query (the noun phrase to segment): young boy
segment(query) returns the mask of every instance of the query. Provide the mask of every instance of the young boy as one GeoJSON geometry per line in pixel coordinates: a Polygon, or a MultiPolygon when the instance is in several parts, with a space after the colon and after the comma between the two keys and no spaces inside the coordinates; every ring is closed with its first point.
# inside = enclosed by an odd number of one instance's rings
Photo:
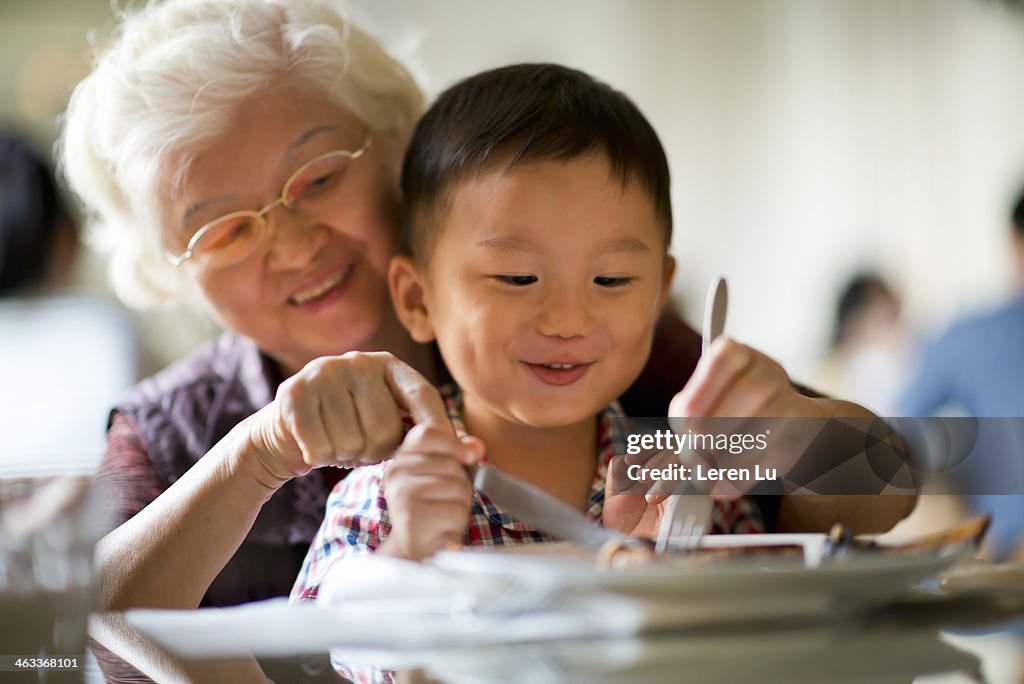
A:
{"type": "MultiPolygon", "coordinates": [[[[649,354],[654,326],[669,290],[675,262],[667,253],[672,231],[668,163],[655,131],[628,98],[582,73],[554,65],[521,65],[485,72],[460,83],[443,94],[418,125],[403,167],[402,188],[406,204],[405,253],[391,261],[391,293],[399,318],[418,342],[436,341],[457,386],[444,390],[455,431],[482,440],[490,464],[539,486],[592,517],[601,520],[615,401],[638,376],[649,354]]],[[[313,598],[330,561],[369,551],[419,560],[450,544],[493,545],[547,541],[549,537],[513,519],[473,490],[458,454],[466,449],[455,433],[438,427],[413,427],[392,461],[355,470],[331,495],[323,523],[294,588],[292,598],[313,598]]],[[[715,506],[715,531],[759,531],[756,509],[743,499],[715,506]]]]}

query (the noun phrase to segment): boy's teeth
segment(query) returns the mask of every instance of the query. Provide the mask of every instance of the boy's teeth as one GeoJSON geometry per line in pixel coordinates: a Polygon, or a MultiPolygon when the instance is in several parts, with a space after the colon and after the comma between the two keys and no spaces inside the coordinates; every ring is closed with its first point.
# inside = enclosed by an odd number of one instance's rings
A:
{"type": "Polygon", "coordinates": [[[574,364],[542,364],[544,367],[552,369],[569,369],[574,367],[574,364]]]}
{"type": "Polygon", "coordinates": [[[299,293],[292,298],[296,304],[302,304],[311,300],[323,294],[339,283],[344,276],[346,272],[341,272],[318,286],[299,293]]]}

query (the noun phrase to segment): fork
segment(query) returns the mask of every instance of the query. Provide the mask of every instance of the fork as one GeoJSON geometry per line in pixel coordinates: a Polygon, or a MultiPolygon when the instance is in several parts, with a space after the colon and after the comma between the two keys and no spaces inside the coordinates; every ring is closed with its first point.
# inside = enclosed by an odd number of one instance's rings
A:
{"type": "Polygon", "coordinates": [[[710,500],[704,501],[704,497],[691,497],[695,505],[691,506],[679,505],[683,495],[677,495],[669,500],[665,516],[662,522],[655,548],[655,553],[664,553],[670,549],[685,551],[691,551],[697,548],[704,533],[707,522],[706,518],[711,512],[705,512],[710,500]]]}
{"type": "MultiPolygon", "coordinates": [[[[713,500],[706,496],[687,496],[684,504],[679,493],[669,499],[659,530],[655,546],[655,553],[664,553],[670,549],[677,549],[688,552],[697,548],[711,520],[713,511],[713,500]]],[[[727,306],[728,294],[725,279],[720,276],[710,283],[705,305],[703,325],[702,355],[707,354],[711,343],[723,332],[727,306]]]]}

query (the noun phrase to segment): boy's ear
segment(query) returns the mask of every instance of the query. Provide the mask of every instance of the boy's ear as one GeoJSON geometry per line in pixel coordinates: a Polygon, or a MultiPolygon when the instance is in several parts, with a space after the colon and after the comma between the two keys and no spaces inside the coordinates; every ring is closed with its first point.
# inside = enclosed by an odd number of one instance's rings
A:
{"type": "Polygon", "coordinates": [[[666,255],[663,270],[663,281],[661,285],[661,290],[659,300],[659,310],[664,307],[666,301],[671,290],[671,286],[677,261],[671,255],[666,255]]]}
{"type": "Polygon", "coordinates": [[[409,256],[399,255],[392,258],[389,269],[389,284],[393,306],[399,320],[415,341],[422,343],[433,341],[435,336],[426,303],[425,296],[424,281],[417,266],[409,256]]]}

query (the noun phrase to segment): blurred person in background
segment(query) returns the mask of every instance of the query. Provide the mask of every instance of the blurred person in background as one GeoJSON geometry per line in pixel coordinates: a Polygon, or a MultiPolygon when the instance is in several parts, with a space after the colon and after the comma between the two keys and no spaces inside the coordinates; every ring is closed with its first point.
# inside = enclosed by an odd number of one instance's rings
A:
{"type": "Polygon", "coordinates": [[[110,402],[136,380],[136,353],[132,330],[119,310],[97,297],[78,293],[72,288],[71,275],[79,245],[76,220],[61,197],[50,165],[24,138],[0,130],[0,379],[0,476],[9,477],[91,472],[98,465],[105,443],[102,421],[110,402]]]}
{"type": "MultiPolygon", "coordinates": [[[[919,366],[898,401],[899,414],[907,416],[962,415],[978,417],[1017,417],[1024,420],[1024,194],[1023,190],[1012,208],[1010,226],[1014,279],[1014,293],[1009,300],[996,308],[969,316],[955,323],[925,347],[919,366]]],[[[1024,495],[988,493],[1002,491],[1008,481],[1015,483],[1019,491],[1024,463],[1024,430],[1014,421],[1009,441],[1005,438],[996,453],[986,453],[980,447],[956,473],[968,490],[966,503],[971,512],[993,514],[993,524],[989,531],[987,553],[1001,560],[1013,555],[1022,560],[1021,533],[1024,529],[1024,495]]]]}
{"type": "Polygon", "coordinates": [[[822,370],[822,386],[835,394],[857,402],[884,416],[893,415],[897,396],[905,385],[913,349],[911,335],[903,318],[899,297],[881,275],[865,270],[851,277],[841,291],[837,304],[830,354],[822,370]]]}

